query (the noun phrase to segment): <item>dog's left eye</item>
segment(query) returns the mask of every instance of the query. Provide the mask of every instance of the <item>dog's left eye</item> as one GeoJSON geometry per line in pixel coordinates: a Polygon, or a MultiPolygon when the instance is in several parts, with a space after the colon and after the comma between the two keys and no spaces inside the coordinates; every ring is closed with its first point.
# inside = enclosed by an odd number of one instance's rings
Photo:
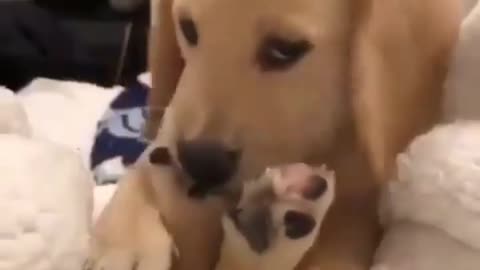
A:
{"type": "Polygon", "coordinates": [[[188,18],[182,18],[179,23],[180,24],[180,28],[184,37],[190,46],[197,46],[199,37],[198,32],[196,26],[193,20],[188,18]]]}
{"type": "Polygon", "coordinates": [[[295,41],[291,41],[280,38],[275,37],[271,37],[266,39],[260,47],[257,56],[257,60],[262,70],[267,71],[283,70],[288,68],[295,64],[299,60],[311,49],[311,43],[305,40],[295,41]]]}

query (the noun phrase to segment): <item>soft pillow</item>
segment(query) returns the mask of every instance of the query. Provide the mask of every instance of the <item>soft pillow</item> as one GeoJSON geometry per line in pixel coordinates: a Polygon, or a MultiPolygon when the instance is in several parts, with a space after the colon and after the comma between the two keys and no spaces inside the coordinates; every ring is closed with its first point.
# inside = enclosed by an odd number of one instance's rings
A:
{"type": "Polygon", "coordinates": [[[30,138],[16,134],[0,134],[0,211],[2,215],[0,221],[0,269],[17,270],[80,270],[88,250],[88,241],[93,209],[93,180],[90,173],[84,166],[79,155],[71,149],[45,140],[30,138]]]}

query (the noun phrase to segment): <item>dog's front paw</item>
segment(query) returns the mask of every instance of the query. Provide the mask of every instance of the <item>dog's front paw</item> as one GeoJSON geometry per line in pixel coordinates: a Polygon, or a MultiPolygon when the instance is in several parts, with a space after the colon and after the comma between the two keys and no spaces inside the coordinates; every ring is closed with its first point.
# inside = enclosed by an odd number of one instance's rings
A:
{"type": "Polygon", "coordinates": [[[96,230],[91,240],[90,244],[89,257],[85,263],[84,270],[170,270],[173,260],[179,257],[179,252],[170,234],[166,229],[161,218],[154,219],[153,214],[147,219],[149,212],[145,211],[143,216],[142,222],[136,226],[132,224],[120,230],[121,227],[107,226],[115,223],[104,223],[97,224],[96,230]]]}
{"type": "Polygon", "coordinates": [[[111,269],[120,270],[131,270],[138,269],[138,261],[133,250],[123,249],[110,249],[112,250],[106,249],[100,253],[92,252],[91,256],[87,260],[84,265],[83,270],[107,270],[111,269]]]}
{"type": "Polygon", "coordinates": [[[94,246],[90,256],[84,264],[83,270],[167,270],[171,269],[173,256],[176,255],[172,245],[166,244],[163,246],[152,247],[148,249],[144,248],[143,249],[129,248],[105,247],[94,246]]]}

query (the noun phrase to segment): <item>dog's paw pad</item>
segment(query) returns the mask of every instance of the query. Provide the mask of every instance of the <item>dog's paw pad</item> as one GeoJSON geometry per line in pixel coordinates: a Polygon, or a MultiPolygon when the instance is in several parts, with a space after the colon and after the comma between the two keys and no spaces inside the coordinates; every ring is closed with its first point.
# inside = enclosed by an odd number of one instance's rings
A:
{"type": "Polygon", "coordinates": [[[290,210],[285,213],[284,219],[285,229],[285,233],[288,238],[293,240],[302,238],[310,234],[316,226],[316,222],[313,216],[305,213],[292,210],[290,210]]]}
{"type": "Polygon", "coordinates": [[[316,167],[312,167],[303,163],[295,163],[282,166],[273,167],[268,169],[265,174],[272,180],[272,185],[274,190],[277,195],[287,198],[313,201],[317,201],[323,197],[328,190],[333,188],[334,173],[328,170],[326,166],[316,167]]]}
{"type": "Polygon", "coordinates": [[[313,201],[318,199],[326,192],[328,188],[328,184],[326,179],[323,177],[319,175],[312,175],[309,180],[307,185],[303,188],[303,194],[302,194],[305,199],[311,200],[313,201]]]}

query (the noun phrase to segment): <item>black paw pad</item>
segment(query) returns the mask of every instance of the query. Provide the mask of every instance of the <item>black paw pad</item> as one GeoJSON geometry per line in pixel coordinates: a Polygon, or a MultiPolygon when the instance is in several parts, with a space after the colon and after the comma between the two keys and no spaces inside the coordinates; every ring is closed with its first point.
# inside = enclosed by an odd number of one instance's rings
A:
{"type": "Polygon", "coordinates": [[[320,198],[327,190],[328,186],[326,179],[318,175],[313,175],[309,180],[310,182],[307,188],[304,190],[303,195],[305,199],[312,200],[316,200],[320,198]]]}
{"type": "Polygon", "coordinates": [[[284,217],[284,222],[286,229],[286,236],[291,239],[298,239],[306,236],[311,233],[314,228],[316,223],[313,217],[307,214],[296,211],[287,211],[284,217]]]}

